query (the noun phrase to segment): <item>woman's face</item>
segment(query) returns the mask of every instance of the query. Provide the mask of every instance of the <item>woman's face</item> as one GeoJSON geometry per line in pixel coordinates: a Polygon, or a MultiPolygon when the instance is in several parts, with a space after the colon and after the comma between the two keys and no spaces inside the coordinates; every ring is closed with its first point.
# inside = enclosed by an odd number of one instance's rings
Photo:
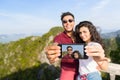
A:
{"type": "Polygon", "coordinates": [[[80,28],[79,31],[80,34],[79,35],[82,40],[87,43],[91,41],[91,35],[89,29],[86,27],[84,26],[80,28]]]}
{"type": "Polygon", "coordinates": [[[74,53],[74,58],[76,59],[80,58],[79,57],[78,53],[74,53]]]}

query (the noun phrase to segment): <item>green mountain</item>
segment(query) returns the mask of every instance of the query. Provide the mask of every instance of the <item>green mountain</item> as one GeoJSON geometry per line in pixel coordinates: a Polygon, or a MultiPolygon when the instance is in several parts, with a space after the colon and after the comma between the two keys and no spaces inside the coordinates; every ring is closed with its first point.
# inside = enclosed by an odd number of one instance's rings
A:
{"type": "MultiPolygon", "coordinates": [[[[23,39],[19,39],[18,41],[14,41],[7,43],[0,43],[0,80],[54,80],[59,77],[60,73],[60,69],[58,65],[57,67],[56,64],[52,65],[50,65],[47,58],[46,57],[44,50],[45,46],[50,45],[48,44],[52,43],[54,36],[55,36],[59,33],[63,31],[63,28],[58,26],[51,28],[49,32],[41,36],[30,36],[23,39]]],[[[118,35],[117,37],[113,38],[107,38],[103,39],[104,42],[106,47],[105,51],[107,56],[110,57],[113,63],[117,63],[120,64],[120,36],[118,35]]],[[[107,78],[106,78],[102,80],[107,80],[107,78]]],[[[119,80],[120,78],[116,79],[119,80]]]]}
{"type": "Polygon", "coordinates": [[[17,40],[19,41],[14,41],[9,43],[3,44],[1,42],[0,47],[0,80],[53,80],[58,77],[59,73],[59,68],[50,65],[45,57],[44,49],[46,45],[50,44],[52,41],[54,36],[63,31],[62,27],[58,27],[60,26],[52,28],[48,33],[47,33],[42,36],[30,36],[23,39],[17,40]],[[54,77],[51,77],[52,76],[54,77]]]}

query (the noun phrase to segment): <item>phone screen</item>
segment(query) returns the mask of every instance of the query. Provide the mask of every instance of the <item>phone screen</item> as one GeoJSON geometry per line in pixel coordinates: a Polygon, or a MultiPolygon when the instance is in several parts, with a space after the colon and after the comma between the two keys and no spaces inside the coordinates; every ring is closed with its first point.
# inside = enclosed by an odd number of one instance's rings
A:
{"type": "Polygon", "coordinates": [[[59,58],[62,58],[67,55],[71,55],[73,57],[71,58],[78,59],[88,59],[88,56],[86,54],[84,50],[85,48],[84,49],[85,45],[86,44],[59,44],[59,45],[61,48],[61,56],[60,54],[59,58]]]}

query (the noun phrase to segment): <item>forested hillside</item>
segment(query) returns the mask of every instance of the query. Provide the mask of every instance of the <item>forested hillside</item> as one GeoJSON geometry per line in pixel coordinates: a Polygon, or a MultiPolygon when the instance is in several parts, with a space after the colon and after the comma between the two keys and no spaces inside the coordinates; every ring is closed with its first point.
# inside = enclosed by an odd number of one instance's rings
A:
{"type": "Polygon", "coordinates": [[[54,80],[54,76],[53,79],[52,79],[51,75],[56,75],[56,71],[54,74],[54,72],[50,72],[53,67],[54,66],[50,66],[46,63],[43,63],[40,58],[41,52],[43,52],[45,46],[52,41],[52,40],[53,39],[49,40],[50,37],[57,35],[57,33],[61,32],[62,31],[64,30],[60,27],[55,27],[53,28],[47,33],[40,37],[41,36],[31,36],[24,39],[21,39],[17,41],[4,44],[0,44],[0,80],[50,80],[54,80]]]}
{"type": "MultiPolygon", "coordinates": [[[[116,36],[118,37],[108,39],[104,39],[104,42],[106,47],[105,50],[106,48],[105,52],[108,57],[110,57],[112,63],[115,63],[120,65],[120,34],[118,35],[116,36]]],[[[116,76],[115,80],[120,80],[120,76],[116,76]]],[[[107,80],[111,80],[108,78],[107,76],[107,80]]],[[[105,80],[106,80],[106,79],[105,78],[105,80]]]]}
{"type": "MultiPolygon", "coordinates": [[[[0,80],[54,80],[59,77],[59,73],[60,71],[59,67],[55,66],[49,64],[47,59],[46,58],[44,50],[44,47],[52,42],[54,36],[63,31],[62,27],[58,27],[60,26],[52,28],[48,33],[47,33],[42,36],[31,36],[24,38],[26,39],[21,39],[17,41],[14,41],[9,43],[3,44],[1,42],[0,47],[0,80]]],[[[120,64],[120,36],[118,35],[117,37],[108,39],[103,39],[105,44],[105,51],[107,56],[111,58],[112,62],[120,64]]],[[[119,80],[119,78],[118,78],[115,80],[119,80]]],[[[104,79],[106,80],[106,78],[104,79]]]]}

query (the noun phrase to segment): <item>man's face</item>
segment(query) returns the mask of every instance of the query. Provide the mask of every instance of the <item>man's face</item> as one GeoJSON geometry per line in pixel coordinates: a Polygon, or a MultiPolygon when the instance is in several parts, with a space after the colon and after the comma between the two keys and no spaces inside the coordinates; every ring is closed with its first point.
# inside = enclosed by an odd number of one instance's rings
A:
{"type": "Polygon", "coordinates": [[[65,31],[69,32],[73,31],[73,30],[75,23],[73,17],[70,15],[68,15],[64,17],[62,21],[62,24],[65,31]]]}
{"type": "Polygon", "coordinates": [[[72,53],[72,48],[68,48],[67,51],[70,56],[72,53]]]}

